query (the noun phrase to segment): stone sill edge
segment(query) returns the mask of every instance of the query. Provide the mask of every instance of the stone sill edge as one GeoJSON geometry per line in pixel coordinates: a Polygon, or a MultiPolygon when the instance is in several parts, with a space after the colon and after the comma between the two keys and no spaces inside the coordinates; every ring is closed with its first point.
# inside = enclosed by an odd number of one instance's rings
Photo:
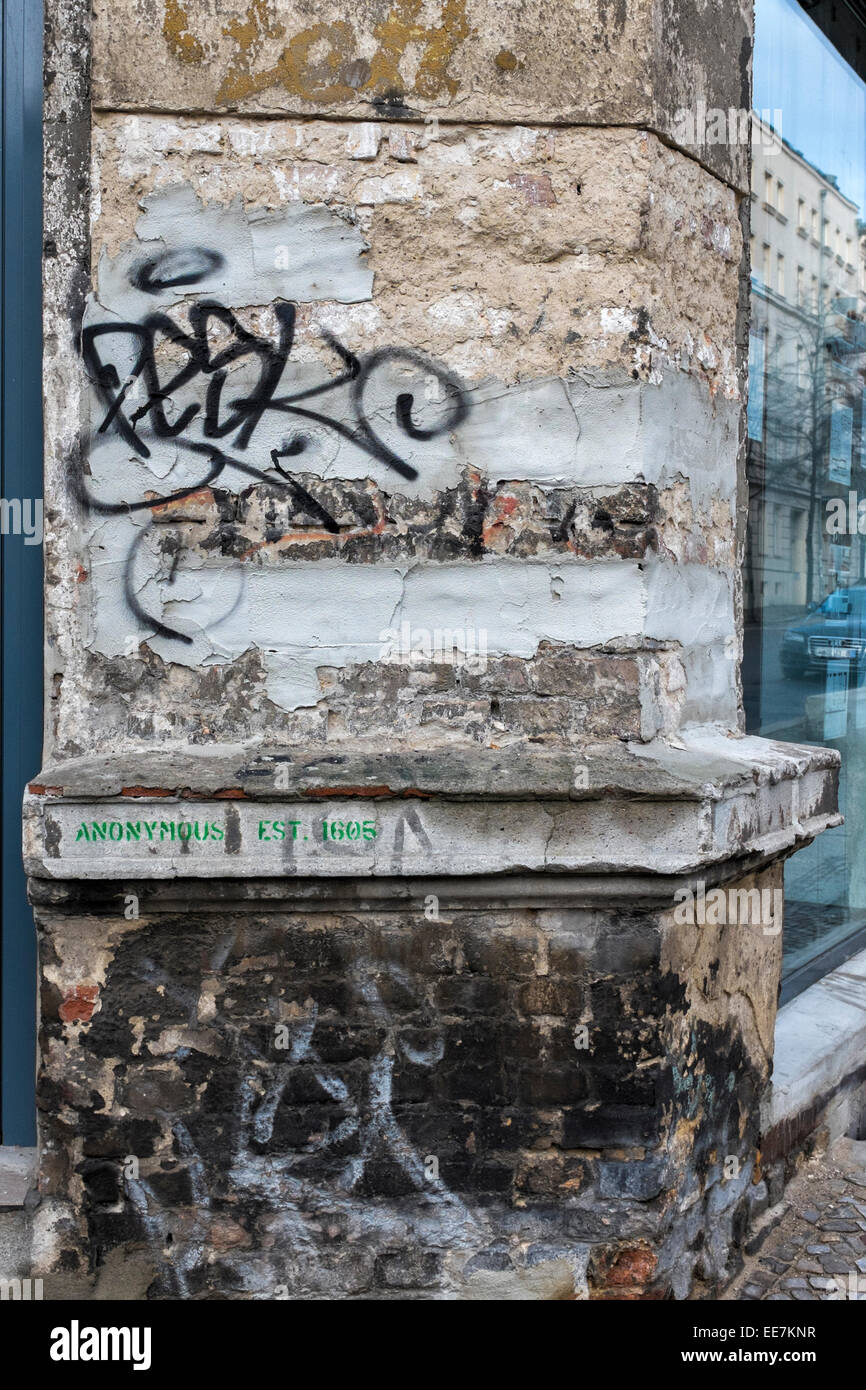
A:
{"type": "Polygon", "coordinates": [[[24,1147],[12,1145],[0,1145],[0,1211],[24,1208],[28,1191],[35,1185],[38,1170],[39,1154],[37,1147],[24,1147]]]}
{"type": "Polygon", "coordinates": [[[474,801],[561,801],[623,800],[715,802],[734,794],[755,795],[761,787],[800,781],[812,772],[832,773],[842,761],[837,750],[724,733],[714,729],[690,731],[675,742],[589,744],[572,748],[530,748],[523,744],[494,750],[462,747],[383,752],[357,746],[324,748],[309,756],[261,746],[156,748],[106,756],[87,756],[45,766],[28,784],[24,799],[27,803],[186,801],[203,802],[254,801],[279,803],[344,799],[474,801]],[[284,786],[275,785],[279,769],[284,769],[284,786]]]}

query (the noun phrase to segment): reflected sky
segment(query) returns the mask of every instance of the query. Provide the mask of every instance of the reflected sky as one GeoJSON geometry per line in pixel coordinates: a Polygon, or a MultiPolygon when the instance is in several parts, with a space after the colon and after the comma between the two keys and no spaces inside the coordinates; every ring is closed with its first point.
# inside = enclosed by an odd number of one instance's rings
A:
{"type": "Polygon", "coordinates": [[[866,87],[794,0],[756,0],[756,29],[754,59],[754,106],[757,112],[782,110],[781,136],[825,175],[834,175],[843,194],[858,205],[862,214],[866,204],[866,87]]]}

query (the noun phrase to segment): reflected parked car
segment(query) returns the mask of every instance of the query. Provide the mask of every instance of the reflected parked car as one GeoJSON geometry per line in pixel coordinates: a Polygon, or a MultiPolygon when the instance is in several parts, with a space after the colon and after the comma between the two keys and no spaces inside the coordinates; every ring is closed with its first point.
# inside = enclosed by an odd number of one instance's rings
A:
{"type": "Polygon", "coordinates": [[[781,650],[781,663],[784,674],[790,677],[803,676],[811,672],[826,671],[829,663],[847,663],[851,672],[866,673],[866,583],[832,592],[822,603],[803,618],[791,624],[784,632],[781,650]]]}

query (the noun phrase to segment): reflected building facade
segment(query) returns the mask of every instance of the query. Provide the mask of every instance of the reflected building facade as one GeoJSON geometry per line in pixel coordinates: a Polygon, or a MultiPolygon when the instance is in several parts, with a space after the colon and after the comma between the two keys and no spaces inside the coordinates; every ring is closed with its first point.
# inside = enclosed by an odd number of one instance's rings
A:
{"type": "Polygon", "coordinates": [[[861,866],[866,817],[860,808],[866,801],[866,248],[863,189],[866,184],[866,83],[851,64],[866,50],[866,25],[850,13],[848,42],[827,30],[835,12],[789,0],[757,0],[750,233],[751,271],[748,437],[746,455],[749,522],[743,573],[744,631],[744,700],[748,730],[765,736],[835,746],[843,755],[840,801],[847,822],[789,861],[786,871],[785,970],[782,998],[790,997],[866,945],[866,875],[861,866]],[[766,122],[769,110],[781,116],[781,130],[766,122]]]}
{"type": "Polygon", "coordinates": [[[858,500],[866,498],[866,432],[863,415],[863,390],[866,359],[866,240],[859,208],[838,189],[834,178],[815,167],[754,115],[751,233],[752,311],[750,346],[750,405],[748,413],[751,547],[745,594],[747,618],[753,622],[761,611],[765,622],[786,617],[824,599],[831,591],[863,580],[866,538],[848,527],[852,488],[858,500]]]}

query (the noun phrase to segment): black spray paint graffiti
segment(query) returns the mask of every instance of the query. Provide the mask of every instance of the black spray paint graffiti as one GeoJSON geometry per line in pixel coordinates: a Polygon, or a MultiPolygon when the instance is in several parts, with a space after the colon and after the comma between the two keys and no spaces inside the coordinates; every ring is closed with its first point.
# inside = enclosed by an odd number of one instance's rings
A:
{"type": "MultiPolygon", "coordinates": [[[[95,433],[118,435],[145,464],[155,441],[167,441],[206,460],[205,471],[189,485],[164,494],[111,503],[93,496],[82,478],[72,479],[80,502],[91,512],[105,515],[146,511],[181,500],[213,485],[228,466],[255,480],[282,488],[298,507],[332,533],[339,533],[338,521],[279,462],[305,453],[311,439],[299,428],[270,453],[272,473],[249,462],[246,455],[265,416],[274,413],[327,428],[406,480],[416,479],[419,471],[383,440],[370,422],[370,388],[387,365],[419,373],[436,383],[436,396],[447,404],[443,416],[433,427],[420,426],[415,417],[415,395],[398,391],[393,404],[394,422],[409,440],[425,442],[454,430],[465,420],[470,406],[458,376],[412,348],[384,347],[359,357],[325,329],[322,337],[342,363],[342,371],[325,382],[286,395],[280,391],[295,338],[296,307],[281,301],[273,306],[277,327],[276,342],[248,331],[228,307],[213,299],[203,299],[190,306],[188,333],[163,311],[146,315],[138,322],[107,321],[87,326],[82,332],[82,357],[104,413],[95,433]],[[230,367],[245,358],[258,363],[258,378],[244,396],[225,399],[230,367]],[[348,388],[352,419],[349,423],[311,404],[344,387],[348,388]],[[164,342],[186,354],[186,361],[164,381],[159,374],[158,348],[164,342]],[[203,398],[187,405],[171,420],[165,411],[177,392],[200,379],[203,398]],[[103,346],[118,338],[134,353],[131,369],[122,378],[115,361],[102,353],[103,346]],[[217,325],[229,334],[229,344],[213,350],[210,334],[217,325]],[[193,440],[188,431],[195,420],[203,438],[193,440]],[[144,403],[134,404],[143,387],[144,403]],[[230,440],[230,453],[221,443],[230,440]]],[[[221,254],[206,247],[185,247],[142,262],[130,273],[131,284],[150,295],[168,288],[195,285],[224,264],[221,254]]],[[[130,546],[124,573],[124,598],[137,619],[163,637],[190,644],[193,639],[148,613],[135,595],[132,576],[136,555],[147,532],[143,532],[130,546]]]]}

